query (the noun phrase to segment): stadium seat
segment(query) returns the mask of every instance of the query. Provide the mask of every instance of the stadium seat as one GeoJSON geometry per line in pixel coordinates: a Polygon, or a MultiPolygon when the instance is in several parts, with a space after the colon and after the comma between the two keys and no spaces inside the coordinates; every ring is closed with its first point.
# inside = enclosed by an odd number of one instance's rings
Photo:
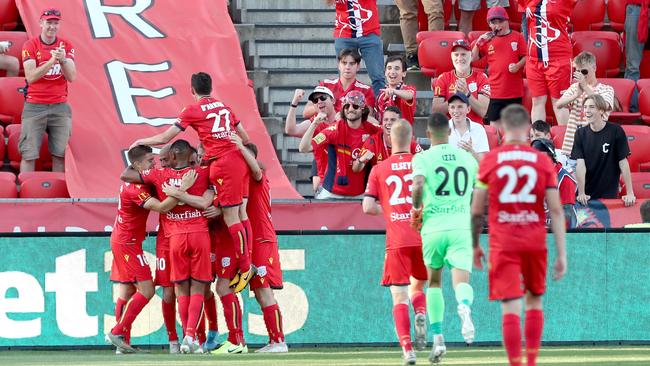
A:
{"type": "Polygon", "coordinates": [[[638,121],[641,117],[641,113],[635,112],[630,112],[629,109],[633,92],[635,87],[635,82],[632,80],[621,78],[602,78],[597,80],[604,84],[612,86],[614,88],[615,96],[621,105],[622,111],[618,112],[612,112],[609,117],[609,121],[624,124],[629,124],[638,121]]]}
{"type": "Polygon", "coordinates": [[[608,0],[607,5],[607,16],[609,20],[609,24],[615,31],[620,32],[624,31],[624,26],[626,11],[626,0],[608,0]]]}
{"type": "Polygon", "coordinates": [[[638,97],[639,111],[642,116],[642,120],[646,125],[650,125],[650,88],[638,88],[640,89],[638,97]]]}
{"type": "Polygon", "coordinates": [[[9,198],[9,199],[18,197],[18,195],[16,183],[8,180],[2,179],[0,179],[0,198],[9,198]]]}
{"type": "MultiPolygon", "coordinates": [[[[7,155],[10,167],[15,170],[19,170],[22,157],[18,147],[20,133],[13,133],[8,136],[7,151],[7,155]]],[[[40,156],[35,165],[35,170],[51,170],[52,166],[52,158],[48,148],[48,136],[45,134],[42,141],[40,151],[40,156]]]]}
{"type": "Polygon", "coordinates": [[[499,140],[498,136],[497,131],[496,129],[488,125],[486,125],[482,127],[484,127],[487,135],[489,147],[491,151],[499,146],[499,140]]]}
{"type": "Polygon", "coordinates": [[[620,66],[623,55],[622,45],[619,34],[614,32],[600,31],[576,31],[571,34],[571,38],[573,45],[573,57],[584,51],[588,51],[592,53],[596,56],[596,61],[597,65],[596,76],[600,78],[607,77],[617,77],[620,73],[620,66]]]}
{"type": "MultiPolygon", "coordinates": [[[[20,68],[20,75],[24,77],[24,71],[22,61],[21,62],[22,57],[21,53],[23,44],[28,40],[28,36],[26,32],[16,32],[0,31],[0,41],[10,41],[13,43],[6,54],[15,57],[19,60],[20,68]]],[[[5,70],[0,70],[0,77],[6,76],[5,70]]]]}
{"type": "MultiPolygon", "coordinates": [[[[485,72],[485,71],[487,67],[487,56],[486,58],[484,54],[480,59],[474,62],[472,62],[472,67],[476,69],[479,69],[485,72]]],[[[480,31],[471,31],[468,35],[468,39],[469,43],[473,46],[477,39],[487,31],[482,30],[480,31]]]]}
{"type": "Polygon", "coordinates": [[[40,172],[32,172],[29,177],[24,179],[20,184],[20,198],[69,198],[69,194],[68,192],[64,173],[40,172]]]}
{"type": "MultiPolygon", "coordinates": [[[[4,136],[1,131],[0,132],[0,164],[1,166],[3,161],[4,162],[5,151],[6,149],[5,140],[4,136]]],[[[0,131],[1,130],[1,127],[0,125],[0,131]]]]}
{"type": "MultiPolygon", "coordinates": [[[[634,194],[637,199],[646,199],[650,198],[650,172],[633,172],[631,175],[632,183],[634,194]]],[[[627,190],[623,188],[621,195],[626,194],[627,190]]]]}
{"type": "Polygon", "coordinates": [[[509,15],[509,18],[510,28],[514,30],[521,31],[521,25],[522,13],[519,13],[517,0],[510,0],[509,3],[509,7],[507,8],[506,9],[509,15]]]}
{"type": "Polygon", "coordinates": [[[650,162],[650,134],[631,134],[627,135],[628,139],[628,144],[631,153],[628,157],[628,161],[632,172],[638,172],[642,170],[642,164],[645,168],[650,162]]]}
{"type": "Polygon", "coordinates": [[[21,125],[19,124],[14,124],[10,125],[7,125],[5,128],[6,133],[7,137],[11,136],[11,135],[16,133],[20,134],[21,130],[21,125]]]}
{"type": "MultiPolygon", "coordinates": [[[[645,146],[641,146],[640,148],[642,151],[632,151],[633,156],[630,157],[630,166],[638,164],[638,171],[650,171],[650,149],[645,146]],[[648,151],[643,151],[645,149],[648,151]]],[[[650,127],[642,125],[622,125],[622,129],[623,128],[629,141],[633,141],[637,139],[647,139],[650,134],[650,127]]],[[[639,149],[636,144],[632,147],[639,149]]]]}
{"type": "Polygon", "coordinates": [[[427,76],[434,77],[446,71],[452,70],[453,66],[450,55],[452,42],[461,39],[465,39],[464,33],[455,31],[428,31],[426,32],[419,32],[416,37],[419,45],[418,50],[418,57],[422,72],[427,76]]]}
{"type": "Polygon", "coordinates": [[[554,145],[557,149],[561,149],[563,144],[564,138],[564,136],[566,132],[566,126],[564,125],[557,125],[551,127],[551,134],[554,145]]]}
{"type": "Polygon", "coordinates": [[[571,25],[573,26],[573,31],[584,31],[591,30],[596,28],[594,23],[602,23],[605,17],[606,5],[605,0],[578,0],[578,1],[573,11],[570,16],[571,25]]]}
{"type": "Polygon", "coordinates": [[[21,77],[4,77],[0,79],[0,123],[7,124],[11,123],[16,124],[21,123],[21,116],[25,99],[23,95],[18,89],[25,87],[25,79],[21,77]]]}
{"type": "Polygon", "coordinates": [[[644,89],[650,88],[650,78],[642,78],[636,81],[636,83],[637,88],[640,92],[643,88],[644,89]]]}
{"type": "Polygon", "coordinates": [[[16,183],[16,175],[13,173],[12,172],[0,171],[0,181],[9,181],[13,183],[16,183]]]}
{"type": "MultiPolygon", "coordinates": [[[[489,26],[487,22],[487,6],[485,0],[480,0],[480,9],[474,12],[474,15],[472,19],[472,30],[481,30],[486,31],[490,30],[489,26]]],[[[460,12],[459,5],[460,1],[455,1],[454,11],[456,15],[456,19],[458,20],[460,16],[460,12]]]]}
{"type": "Polygon", "coordinates": [[[642,60],[639,67],[640,74],[640,78],[644,79],[649,78],[650,78],[650,50],[644,50],[643,53],[642,60]]]}
{"type": "MultiPolygon", "coordinates": [[[[18,23],[19,13],[16,4],[16,0],[0,0],[0,30],[8,31],[15,29],[18,23]]],[[[22,44],[19,46],[22,47],[22,44]]]]}

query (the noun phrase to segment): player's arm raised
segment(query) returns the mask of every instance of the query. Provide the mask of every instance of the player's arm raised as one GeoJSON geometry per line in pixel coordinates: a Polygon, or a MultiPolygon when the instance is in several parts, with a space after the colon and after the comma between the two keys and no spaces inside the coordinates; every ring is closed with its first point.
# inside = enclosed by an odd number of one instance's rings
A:
{"type": "Polygon", "coordinates": [[[135,183],[142,184],[144,183],[141,175],[136,169],[131,166],[128,166],[120,175],[120,180],[129,183],[135,183]]]}
{"type": "Polygon", "coordinates": [[[240,122],[237,126],[237,133],[238,135],[241,139],[243,144],[248,144],[250,141],[249,135],[243,127],[241,123],[240,122]]]}
{"type": "Polygon", "coordinates": [[[167,130],[159,134],[146,138],[136,140],[129,148],[132,148],[138,145],[155,146],[165,144],[167,143],[182,131],[178,126],[174,125],[168,128],[167,130]]]}
{"type": "Polygon", "coordinates": [[[479,269],[483,269],[483,263],[482,261],[485,256],[482,247],[480,246],[479,237],[484,225],[484,216],[487,198],[487,190],[485,185],[479,182],[474,189],[472,200],[471,213],[472,234],[474,253],[474,266],[479,269]]]}
{"type": "Polygon", "coordinates": [[[311,143],[316,127],[321,123],[320,119],[315,119],[309,126],[307,130],[301,139],[299,146],[299,150],[301,153],[305,153],[313,151],[312,143],[311,143]]]}
{"type": "Polygon", "coordinates": [[[251,176],[255,181],[259,182],[262,178],[263,175],[262,170],[254,155],[251,152],[243,143],[239,136],[236,135],[231,137],[231,141],[236,145],[242,154],[250,170],[251,176]]]}
{"type": "Polygon", "coordinates": [[[551,227],[553,232],[557,255],[555,263],[553,267],[553,278],[556,280],[560,280],[566,272],[567,268],[566,246],[565,237],[566,237],[564,212],[561,203],[557,189],[551,188],[546,190],[545,197],[551,218],[551,227]]]}

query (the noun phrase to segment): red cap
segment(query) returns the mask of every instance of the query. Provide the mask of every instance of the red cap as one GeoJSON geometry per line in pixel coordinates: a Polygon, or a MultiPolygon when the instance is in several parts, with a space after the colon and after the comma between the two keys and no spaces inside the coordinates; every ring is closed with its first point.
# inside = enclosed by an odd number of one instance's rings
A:
{"type": "Polygon", "coordinates": [[[472,49],[468,42],[463,39],[461,39],[454,41],[452,44],[451,50],[453,53],[453,51],[456,47],[460,47],[468,51],[471,51],[472,49]]]}
{"type": "Polygon", "coordinates": [[[493,7],[488,10],[487,15],[487,21],[489,22],[494,19],[498,19],[509,20],[509,17],[507,12],[505,8],[496,6],[498,7],[493,7]]]}
{"type": "Polygon", "coordinates": [[[47,8],[47,9],[42,10],[40,19],[49,20],[60,20],[61,18],[61,13],[59,9],[53,8],[47,8]]]}
{"type": "Polygon", "coordinates": [[[360,107],[365,107],[366,103],[364,94],[361,92],[357,90],[353,90],[349,92],[348,92],[346,96],[345,97],[345,104],[351,104],[356,105],[360,107]]]}

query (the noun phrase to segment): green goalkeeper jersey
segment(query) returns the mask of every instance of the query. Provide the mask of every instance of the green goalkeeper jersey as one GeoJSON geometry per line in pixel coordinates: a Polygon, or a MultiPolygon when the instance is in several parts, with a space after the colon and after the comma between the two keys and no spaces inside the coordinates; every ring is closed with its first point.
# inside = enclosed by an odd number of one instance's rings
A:
{"type": "Polygon", "coordinates": [[[432,145],[427,151],[414,155],[412,163],[413,177],[420,175],[426,179],[423,188],[423,225],[421,234],[450,230],[471,230],[471,215],[470,210],[472,193],[478,171],[478,163],[474,157],[466,151],[448,144],[432,145]]]}

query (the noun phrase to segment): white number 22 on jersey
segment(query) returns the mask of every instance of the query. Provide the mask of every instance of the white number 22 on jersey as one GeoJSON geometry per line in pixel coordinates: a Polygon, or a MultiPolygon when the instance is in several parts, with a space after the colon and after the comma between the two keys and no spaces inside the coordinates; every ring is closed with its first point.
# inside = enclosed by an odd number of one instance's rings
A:
{"type": "Polygon", "coordinates": [[[526,165],[522,166],[517,169],[508,165],[504,165],[499,168],[496,173],[499,178],[506,176],[508,180],[499,195],[499,201],[502,203],[535,203],[537,199],[535,195],[531,194],[537,182],[537,172],[533,167],[526,165]],[[514,190],[520,180],[518,179],[526,177],[526,182],[518,193],[514,193],[514,190]]]}
{"type": "Polygon", "coordinates": [[[211,133],[217,133],[225,131],[228,132],[230,131],[230,111],[226,109],[222,109],[217,113],[211,113],[206,116],[208,118],[214,118],[214,122],[213,127],[211,133]],[[222,121],[225,122],[225,126],[222,126],[222,121]],[[223,115],[223,120],[222,118],[223,115]]]}
{"type": "MultiPolygon", "coordinates": [[[[412,182],[413,174],[406,174],[403,179],[397,175],[392,175],[387,178],[385,182],[389,187],[393,184],[395,184],[395,188],[392,192],[391,196],[388,203],[392,206],[407,203],[412,204],[412,198],[410,194],[405,197],[401,197],[402,190],[403,184],[408,182],[412,182]]],[[[412,183],[408,183],[408,189],[410,193],[412,190],[412,183]]]]}

